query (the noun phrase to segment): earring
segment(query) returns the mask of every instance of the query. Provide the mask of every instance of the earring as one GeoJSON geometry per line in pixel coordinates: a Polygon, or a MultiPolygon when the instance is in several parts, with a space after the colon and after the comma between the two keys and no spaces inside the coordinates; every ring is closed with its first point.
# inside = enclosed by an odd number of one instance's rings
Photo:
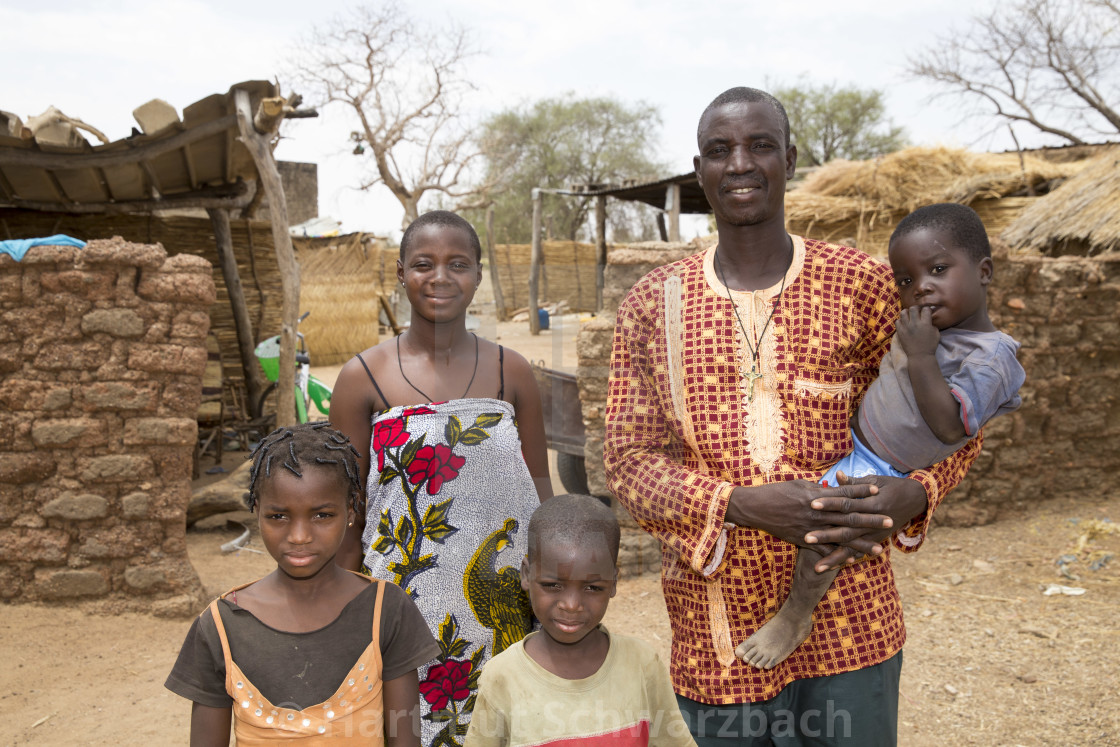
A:
{"type": "Polygon", "coordinates": [[[349,522],[348,525],[350,527],[352,527],[353,526],[353,522],[349,522]]]}

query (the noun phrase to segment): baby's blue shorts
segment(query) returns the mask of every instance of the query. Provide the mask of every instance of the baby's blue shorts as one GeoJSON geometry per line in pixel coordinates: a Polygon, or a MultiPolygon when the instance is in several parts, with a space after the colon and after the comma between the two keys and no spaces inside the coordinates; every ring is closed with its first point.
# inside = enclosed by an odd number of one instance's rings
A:
{"type": "Polygon", "coordinates": [[[907,473],[901,472],[880,457],[862,443],[853,432],[852,437],[854,445],[853,451],[831,466],[819,482],[823,485],[833,486],[837,485],[836,472],[841,471],[851,478],[879,475],[898,477],[906,477],[907,473]]]}

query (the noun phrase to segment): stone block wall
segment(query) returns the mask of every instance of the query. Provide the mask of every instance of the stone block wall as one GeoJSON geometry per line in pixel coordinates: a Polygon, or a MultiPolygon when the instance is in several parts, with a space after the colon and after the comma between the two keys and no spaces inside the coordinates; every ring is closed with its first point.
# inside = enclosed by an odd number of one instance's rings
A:
{"type": "Polygon", "coordinates": [[[201,584],[185,553],[185,512],[189,500],[192,461],[211,304],[216,294],[209,261],[183,253],[170,258],[160,245],[133,244],[117,239],[90,242],[85,248],[35,247],[19,262],[0,254],[0,600],[66,602],[94,600],[112,610],[132,609],[171,615],[190,614],[203,600],[201,584]]]}
{"type": "MultiPolygon", "coordinates": [[[[989,307],[994,323],[1022,343],[1019,358],[1027,373],[1020,411],[994,420],[986,427],[984,449],[967,477],[939,508],[935,520],[949,525],[985,524],[1033,502],[1102,489],[1120,469],[1120,256],[1052,258],[1011,254],[996,246],[996,276],[989,293],[989,307]]],[[[579,361],[578,378],[587,439],[586,450],[589,489],[593,494],[608,495],[602,463],[602,445],[607,378],[614,328],[614,311],[631,286],[649,270],[704,248],[700,243],[684,244],[651,244],[617,249],[608,255],[604,313],[581,328],[577,342],[579,361]]]]}
{"type": "Polygon", "coordinates": [[[1074,496],[1087,492],[1097,493],[1110,487],[1110,477],[1120,469],[1120,256],[1084,257],[1048,257],[1002,254],[994,245],[996,272],[989,293],[989,310],[995,325],[1022,343],[1018,358],[1027,373],[1019,412],[995,419],[985,429],[985,447],[965,480],[938,510],[937,518],[944,523],[965,526],[990,522],[1025,505],[1057,496],[1074,496]]]}

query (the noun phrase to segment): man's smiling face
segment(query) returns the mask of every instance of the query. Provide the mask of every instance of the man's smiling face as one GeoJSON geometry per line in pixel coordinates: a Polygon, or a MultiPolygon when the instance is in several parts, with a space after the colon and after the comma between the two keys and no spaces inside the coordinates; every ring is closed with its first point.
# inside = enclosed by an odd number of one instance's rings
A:
{"type": "Polygon", "coordinates": [[[710,110],[702,117],[698,137],[699,155],[693,159],[698,180],[716,217],[717,225],[738,226],[756,225],[775,219],[784,222],[784,194],[787,180],[793,176],[796,159],[796,147],[786,146],[787,136],[778,113],[768,102],[733,102],[710,110]]]}

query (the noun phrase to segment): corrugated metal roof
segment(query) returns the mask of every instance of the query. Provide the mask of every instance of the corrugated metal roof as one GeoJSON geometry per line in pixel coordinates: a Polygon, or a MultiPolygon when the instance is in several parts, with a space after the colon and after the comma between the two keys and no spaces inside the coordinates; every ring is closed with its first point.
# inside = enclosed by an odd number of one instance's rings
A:
{"type": "Polygon", "coordinates": [[[559,190],[558,193],[582,196],[608,196],[619,199],[643,202],[663,210],[666,206],[666,189],[673,184],[680,184],[681,204],[681,213],[702,214],[710,213],[711,209],[697,181],[695,172],[690,171],[684,174],[648,182],[629,182],[621,186],[615,185],[589,185],[568,190],[559,190]]]}
{"type": "Polygon", "coordinates": [[[193,197],[232,198],[249,192],[245,182],[258,179],[251,157],[238,140],[239,132],[233,96],[235,90],[249,91],[255,109],[258,100],[277,95],[274,85],[266,81],[250,81],[237,84],[226,93],[211,95],[184,108],[182,121],[166,120],[156,133],[140,134],[94,147],[78,136],[79,145],[55,145],[37,141],[25,127],[20,137],[12,115],[3,116],[8,126],[0,129],[0,205],[41,209],[98,211],[122,205],[150,203],[150,209],[193,197]]]}

